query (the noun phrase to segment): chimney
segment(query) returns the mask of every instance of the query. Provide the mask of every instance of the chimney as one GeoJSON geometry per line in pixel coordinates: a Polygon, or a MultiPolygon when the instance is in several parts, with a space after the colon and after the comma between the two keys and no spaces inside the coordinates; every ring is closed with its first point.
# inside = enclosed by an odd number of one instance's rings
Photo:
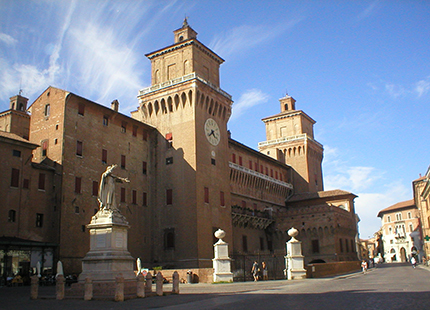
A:
{"type": "Polygon", "coordinates": [[[111,109],[117,112],[118,112],[119,104],[118,99],[117,101],[116,99],[112,101],[111,105],[111,109]]]}

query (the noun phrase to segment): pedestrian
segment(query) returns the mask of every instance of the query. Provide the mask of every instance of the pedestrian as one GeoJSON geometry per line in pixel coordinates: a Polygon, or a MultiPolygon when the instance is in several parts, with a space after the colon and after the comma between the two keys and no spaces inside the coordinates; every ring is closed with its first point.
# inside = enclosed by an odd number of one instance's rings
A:
{"type": "Polygon", "coordinates": [[[262,264],[262,268],[263,280],[268,280],[268,272],[266,263],[263,260],[262,264]]]}
{"type": "Polygon", "coordinates": [[[257,261],[254,261],[251,272],[253,276],[254,280],[254,281],[258,281],[258,278],[259,266],[257,261]]]}
{"type": "Polygon", "coordinates": [[[361,265],[363,274],[365,274],[367,271],[367,262],[366,260],[362,260],[362,261],[361,265]]]}
{"type": "Polygon", "coordinates": [[[417,263],[415,258],[416,257],[412,256],[410,261],[414,269],[416,268],[416,263],[417,263]]]}

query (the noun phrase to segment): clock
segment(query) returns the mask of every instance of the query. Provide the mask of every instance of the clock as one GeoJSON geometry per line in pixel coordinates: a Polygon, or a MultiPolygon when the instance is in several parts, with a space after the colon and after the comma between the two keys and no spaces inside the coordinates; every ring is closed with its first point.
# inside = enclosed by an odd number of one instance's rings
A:
{"type": "Polygon", "coordinates": [[[218,144],[220,140],[220,131],[218,125],[215,120],[214,120],[210,118],[206,120],[204,127],[206,137],[211,144],[215,146],[218,145],[218,144]]]}

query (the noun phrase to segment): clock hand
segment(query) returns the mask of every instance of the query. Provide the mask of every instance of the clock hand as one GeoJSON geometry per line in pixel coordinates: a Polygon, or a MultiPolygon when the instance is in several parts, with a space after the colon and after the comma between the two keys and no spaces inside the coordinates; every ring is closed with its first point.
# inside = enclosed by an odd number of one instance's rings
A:
{"type": "Polygon", "coordinates": [[[211,130],[210,134],[208,136],[209,138],[212,134],[215,138],[215,134],[214,130],[211,130]]]}

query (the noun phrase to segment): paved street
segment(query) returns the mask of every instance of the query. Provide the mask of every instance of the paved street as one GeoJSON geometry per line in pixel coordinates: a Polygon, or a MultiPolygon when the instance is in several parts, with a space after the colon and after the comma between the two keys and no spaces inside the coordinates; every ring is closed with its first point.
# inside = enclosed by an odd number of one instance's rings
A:
{"type": "MultiPolygon", "coordinates": [[[[180,285],[180,295],[175,295],[128,300],[124,302],[102,301],[98,300],[88,301],[70,299],[59,301],[52,298],[35,300],[29,300],[30,292],[30,287],[0,288],[0,309],[106,309],[233,309],[237,310],[244,309],[381,309],[430,309],[430,269],[422,267],[414,269],[408,264],[385,264],[364,274],[359,273],[338,277],[322,279],[310,279],[295,281],[279,281],[253,282],[226,284],[194,284],[180,285]]],[[[40,295],[54,294],[54,287],[41,287],[40,295]]]]}

